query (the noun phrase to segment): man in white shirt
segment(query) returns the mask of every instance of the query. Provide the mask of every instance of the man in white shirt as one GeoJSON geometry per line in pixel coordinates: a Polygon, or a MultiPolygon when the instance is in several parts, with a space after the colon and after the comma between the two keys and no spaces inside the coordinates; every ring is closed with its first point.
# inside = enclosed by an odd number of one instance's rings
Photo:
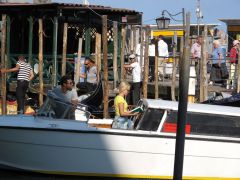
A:
{"type": "Polygon", "coordinates": [[[158,48],[158,53],[159,57],[158,66],[159,75],[163,75],[164,73],[165,60],[169,57],[168,47],[167,43],[163,40],[163,36],[161,35],[159,35],[158,48]]]}
{"type": "Polygon", "coordinates": [[[133,103],[133,105],[137,105],[137,104],[140,99],[141,83],[142,79],[141,78],[141,69],[136,57],[135,54],[131,54],[129,57],[130,61],[130,64],[126,64],[125,63],[124,68],[129,69],[132,71],[133,81],[131,88],[131,95],[133,103]]]}

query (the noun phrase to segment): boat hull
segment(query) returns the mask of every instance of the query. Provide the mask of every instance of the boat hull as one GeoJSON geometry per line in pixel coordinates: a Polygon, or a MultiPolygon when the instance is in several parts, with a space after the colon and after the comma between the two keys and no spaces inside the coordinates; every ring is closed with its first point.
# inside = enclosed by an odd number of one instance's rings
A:
{"type": "MultiPolygon", "coordinates": [[[[55,174],[94,176],[126,177],[131,178],[156,178],[167,179],[172,178],[174,161],[175,141],[175,136],[167,133],[159,134],[148,132],[141,132],[114,130],[99,130],[91,128],[87,130],[77,130],[50,128],[22,127],[1,127],[0,130],[0,164],[9,167],[31,171],[55,174]]],[[[216,178],[225,179],[240,179],[240,172],[238,167],[240,167],[240,146],[238,140],[207,139],[205,138],[186,137],[183,177],[190,179],[212,179],[216,178]]]]}

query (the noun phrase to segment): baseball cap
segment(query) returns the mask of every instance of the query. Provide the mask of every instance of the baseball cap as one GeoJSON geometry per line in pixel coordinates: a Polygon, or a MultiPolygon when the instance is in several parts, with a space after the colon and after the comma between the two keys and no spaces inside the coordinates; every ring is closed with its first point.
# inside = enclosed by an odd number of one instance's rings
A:
{"type": "Polygon", "coordinates": [[[234,40],[233,42],[233,46],[238,45],[236,44],[240,44],[240,42],[238,40],[234,40]]]}
{"type": "Polygon", "coordinates": [[[131,54],[129,57],[130,59],[134,59],[136,57],[135,54],[131,54]]]}

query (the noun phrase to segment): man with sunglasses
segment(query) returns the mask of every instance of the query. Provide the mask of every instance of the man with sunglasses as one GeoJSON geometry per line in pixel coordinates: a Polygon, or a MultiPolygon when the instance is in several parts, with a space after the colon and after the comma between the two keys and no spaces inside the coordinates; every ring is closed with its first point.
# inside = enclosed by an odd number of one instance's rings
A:
{"type": "Polygon", "coordinates": [[[68,102],[73,104],[77,104],[78,100],[78,98],[77,94],[73,92],[73,86],[74,84],[70,76],[63,76],[60,80],[60,86],[58,86],[52,90],[52,94],[53,92],[58,98],[63,100],[64,102],[68,102]]]}
{"type": "Polygon", "coordinates": [[[95,90],[97,86],[97,68],[95,64],[95,62],[92,58],[88,57],[85,60],[85,66],[87,70],[85,74],[80,74],[81,79],[82,78],[85,78],[86,79],[86,83],[87,91],[90,92],[95,90]]]}
{"type": "Polygon", "coordinates": [[[48,96],[53,98],[51,103],[52,107],[52,108],[55,113],[56,118],[71,119],[75,119],[75,112],[76,106],[78,102],[78,97],[76,91],[74,91],[73,86],[74,84],[70,76],[63,76],[60,80],[60,86],[55,87],[53,90],[48,93],[48,96]]]}

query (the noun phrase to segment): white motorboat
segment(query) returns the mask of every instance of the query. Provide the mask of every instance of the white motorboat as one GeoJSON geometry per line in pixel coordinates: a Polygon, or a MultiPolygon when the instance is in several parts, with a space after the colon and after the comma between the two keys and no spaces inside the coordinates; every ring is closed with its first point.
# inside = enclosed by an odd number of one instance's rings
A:
{"type": "MultiPolygon", "coordinates": [[[[112,119],[88,119],[88,121],[80,121],[65,119],[61,118],[57,119],[54,110],[45,105],[42,111],[36,116],[16,115],[0,116],[0,161],[1,167],[45,173],[71,175],[117,177],[136,178],[171,179],[173,174],[177,115],[178,102],[159,100],[152,100],[146,99],[141,102],[144,112],[134,120],[134,129],[130,130],[116,129],[111,128],[112,119]]],[[[240,179],[240,109],[236,107],[227,107],[214,105],[198,104],[189,104],[188,109],[186,129],[185,151],[183,171],[183,179],[240,179]]]]}

